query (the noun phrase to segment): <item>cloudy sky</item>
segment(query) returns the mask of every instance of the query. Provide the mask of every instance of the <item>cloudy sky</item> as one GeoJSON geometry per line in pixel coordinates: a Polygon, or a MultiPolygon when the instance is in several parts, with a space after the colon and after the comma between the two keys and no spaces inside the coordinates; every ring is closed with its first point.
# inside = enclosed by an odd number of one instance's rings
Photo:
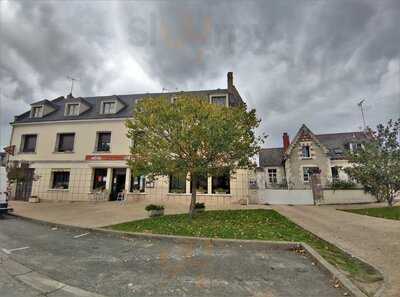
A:
{"type": "Polygon", "coordinates": [[[0,1],[0,43],[1,129],[0,146],[5,146],[9,142],[10,129],[8,124],[14,116],[27,110],[31,102],[66,95],[71,85],[66,76],[72,76],[79,79],[74,89],[74,96],[90,96],[160,91],[164,88],[172,91],[226,87],[226,73],[233,70],[235,84],[250,108],[256,108],[262,123],[259,131],[270,135],[265,146],[277,146],[281,144],[281,133],[287,131],[293,136],[303,122],[316,133],[323,133],[359,130],[362,124],[358,101],[366,99],[367,123],[372,126],[400,115],[400,0],[346,0],[244,1],[81,1],[69,1],[0,1]]]}

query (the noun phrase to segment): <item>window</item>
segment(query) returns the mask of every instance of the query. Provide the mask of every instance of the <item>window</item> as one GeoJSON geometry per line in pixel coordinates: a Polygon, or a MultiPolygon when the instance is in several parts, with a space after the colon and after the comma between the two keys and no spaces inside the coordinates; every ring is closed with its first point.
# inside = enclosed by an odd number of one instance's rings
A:
{"type": "Polygon", "coordinates": [[[33,134],[31,135],[23,135],[21,141],[21,147],[20,151],[24,153],[32,153],[36,151],[36,147],[37,135],[33,134]]]}
{"type": "MultiPolygon", "coordinates": [[[[196,191],[199,193],[206,194],[208,193],[208,179],[207,175],[201,175],[197,177],[196,187],[196,191]]],[[[191,191],[192,193],[193,184],[192,180],[191,183],[191,191]]]]}
{"type": "Polygon", "coordinates": [[[102,109],[102,113],[105,114],[112,114],[116,112],[116,103],[114,102],[103,102],[102,109]]]}
{"type": "Polygon", "coordinates": [[[360,143],[349,143],[349,147],[351,152],[356,152],[362,149],[363,149],[363,145],[360,143]]]}
{"type": "Polygon", "coordinates": [[[93,189],[94,190],[99,191],[104,190],[106,186],[107,174],[107,169],[105,168],[95,168],[94,170],[93,189]]]}
{"type": "Polygon", "coordinates": [[[310,146],[308,145],[303,145],[302,148],[302,158],[309,158],[311,157],[310,152],[310,146]]]}
{"type": "Polygon", "coordinates": [[[112,132],[98,132],[97,135],[97,143],[96,150],[100,152],[106,152],[110,151],[111,133],[112,132]]]}
{"type": "Polygon", "coordinates": [[[339,168],[335,166],[333,167],[331,167],[332,180],[333,179],[339,179],[339,168]]]}
{"type": "Polygon", "coordinates": [[[222,174],[224,175],[217,176],[213,176],[212,179],[212,193],[215,194],[230,194],[230,178],[229,174],[222,174]]]}
{"type": "Polygon", "coordinates": [[[32,107],[32,117],[34,118],[38,118],[43,116],[43,106],[34,106],[36,107],[32,107]]]}
{"type": "Polygon", "coordinates": [[[272,184],[276,184],[277,182],[277,169],[268,169],[268,174],[269,182],[272,184]]]}
{"type": "Polygon", "coordinates": [[[56,149],[57,152],[72,152],[74,147],[74,140],[75,134],[73,133],[60,133],[62,134],[58,134],[58,137],[56,149]]]}
{"type": "Polygon", "coordinates": [[[227,96],[225,95],[220,95],[216,96],[211,96],[211,103],[219,105],[226,106],[227,104],[227,96]]]}
{"type": "Polygon", "coordinates": [[[314,173],[320,172],[318,167],[303,167],[303,181],[308,183],[309,182],[311,181],[311,175],[314,173]]]}
{"type": "Polygon", "coordinates": [[[71,103],[66,105],[66,113],[64,113],[68,116],[78,116],[79,114],[79,103],[71,103]]]}
{"type": "Polygon", "coordinates": [[[186,175],[180,174],[182,175],[172,175],[170,176],[169,185],[169,192],[172,193],[186,193],[186,175]]]}
{"type": "Polygon", "coordinates": [[[137,191],[141,192],[145,192],[145,182],[146,184],[145,176],[136,176],[132,175],[131,178],[131,187],[130,192],[133,192],[137,191]]]}
{"type": "Polygon", "coordinates": [[[69,185],[70,172],[68,171],[56,171],[52,173],[52,189],[68,189],[69,185]]]}

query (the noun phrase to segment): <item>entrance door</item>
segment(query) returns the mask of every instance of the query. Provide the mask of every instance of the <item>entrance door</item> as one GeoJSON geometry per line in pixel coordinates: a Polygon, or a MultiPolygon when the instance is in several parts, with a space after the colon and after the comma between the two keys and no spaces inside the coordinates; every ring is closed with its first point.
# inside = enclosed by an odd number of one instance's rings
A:
{"type": "Polygon", "coordinates": [[[111,191],[110,200],[116,200],[118,195],[118,193],[122,192],[125,188],[126,173],[126,169],[124,168],[115,168],[113,169],[112,182],[112,186],[111,191]]]}
{"type": "Polygon", "coordinates": [[[32,188],[33,177],[34,173],[34,169],[30,168],[24,168],[22,172],[23,177],[22,177],[21,181],[18,181],[16,185],[15,198],[15,200],[29,201],[28,200],[31,194],[32,188]]]}

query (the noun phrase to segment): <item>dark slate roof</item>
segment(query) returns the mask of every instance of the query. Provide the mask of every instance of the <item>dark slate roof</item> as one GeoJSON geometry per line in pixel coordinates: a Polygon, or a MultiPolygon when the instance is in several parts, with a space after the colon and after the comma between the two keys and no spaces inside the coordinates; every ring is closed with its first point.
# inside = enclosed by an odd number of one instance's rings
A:
{"type": "Polygon", "coordinates": [[[261,150],[259,154],[259,166],[261,167],[276,166],[282,166],[283,162],[284,152],[283,153],[283,148],[266,148],[261,150]]]}
{"type": "Polygon", "coordinates": [[[226,89],[214,89],[210,90],[188,91],[162,93],[146,93],[122,95],[101,96],[91,97],[81,97],[69,99],[68,98],[60,97],[50,101],[48,99],[32,103],[32,105],[39,104],[49,104],[57,110],[41,118],[30,118],[30,110],[20,115],[16,116],[13,123],[29,123],[53,121],[93,119],[120,118],[124,118],[131,117],[134,104],[138,100],[146,97],[169,96],[178,96],[181,94],[188,94],[196,96],[207,97],[212,94],[217,93],[221,93],[228,94],[229,106],[237,106],[244,103],[236,89],[232,92],[230,92],[226,89]],[[78,99],[82,101],[91,108],[78,116],[72,116],[68,117],[64,115],[65,104],[75,99],[78,99]],[[100,106],[102,101],[107,100],[114,100],[116,99],[120,101],[126,106],[116,114],[100,114],[100,106]]]}
{"type": "Polygon", "coordinates": [[[348,144],[351,143],[362,143],[368,141],[368,136],[363,132],[347,132],[343,133],[319,134],[315,135],[316,137],[329,151],[328,155],[329,155],[331,159],[344,159],[345,151],[349,149],[348,144]]]}
{"type": "MultiPolygon", "coordinates": [[[[345,159],[345,152],[348,148],[349,150],[348,143],[362,143],[368,141],[368,136],[363,132],[348,132],[344,133],[318,134],[314,136],[328,149],[328,156],[332,159],[345,159]]],[[[259,164],[261,167],[276,166],[281,166],[284,155],[283,148],[267,148],[261,150],[259,154],[259,164]]]]}

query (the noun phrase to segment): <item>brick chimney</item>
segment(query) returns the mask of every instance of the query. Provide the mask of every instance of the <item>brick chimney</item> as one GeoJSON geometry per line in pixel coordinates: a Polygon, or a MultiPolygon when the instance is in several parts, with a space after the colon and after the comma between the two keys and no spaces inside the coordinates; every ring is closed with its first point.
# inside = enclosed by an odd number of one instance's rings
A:
{"type": "Polygon", "coordinates": [[[232,90],[233,86],[233,72],[228,72],[227,75],[227,87],[228,91],[232,90]]]}
{"type": "Polygon", "coordinates": [[[283,133],[283,148],[284,152],[286,152],[290,144],[290,141],[288,133],[284,132],[286,133],[283,133]]]}

